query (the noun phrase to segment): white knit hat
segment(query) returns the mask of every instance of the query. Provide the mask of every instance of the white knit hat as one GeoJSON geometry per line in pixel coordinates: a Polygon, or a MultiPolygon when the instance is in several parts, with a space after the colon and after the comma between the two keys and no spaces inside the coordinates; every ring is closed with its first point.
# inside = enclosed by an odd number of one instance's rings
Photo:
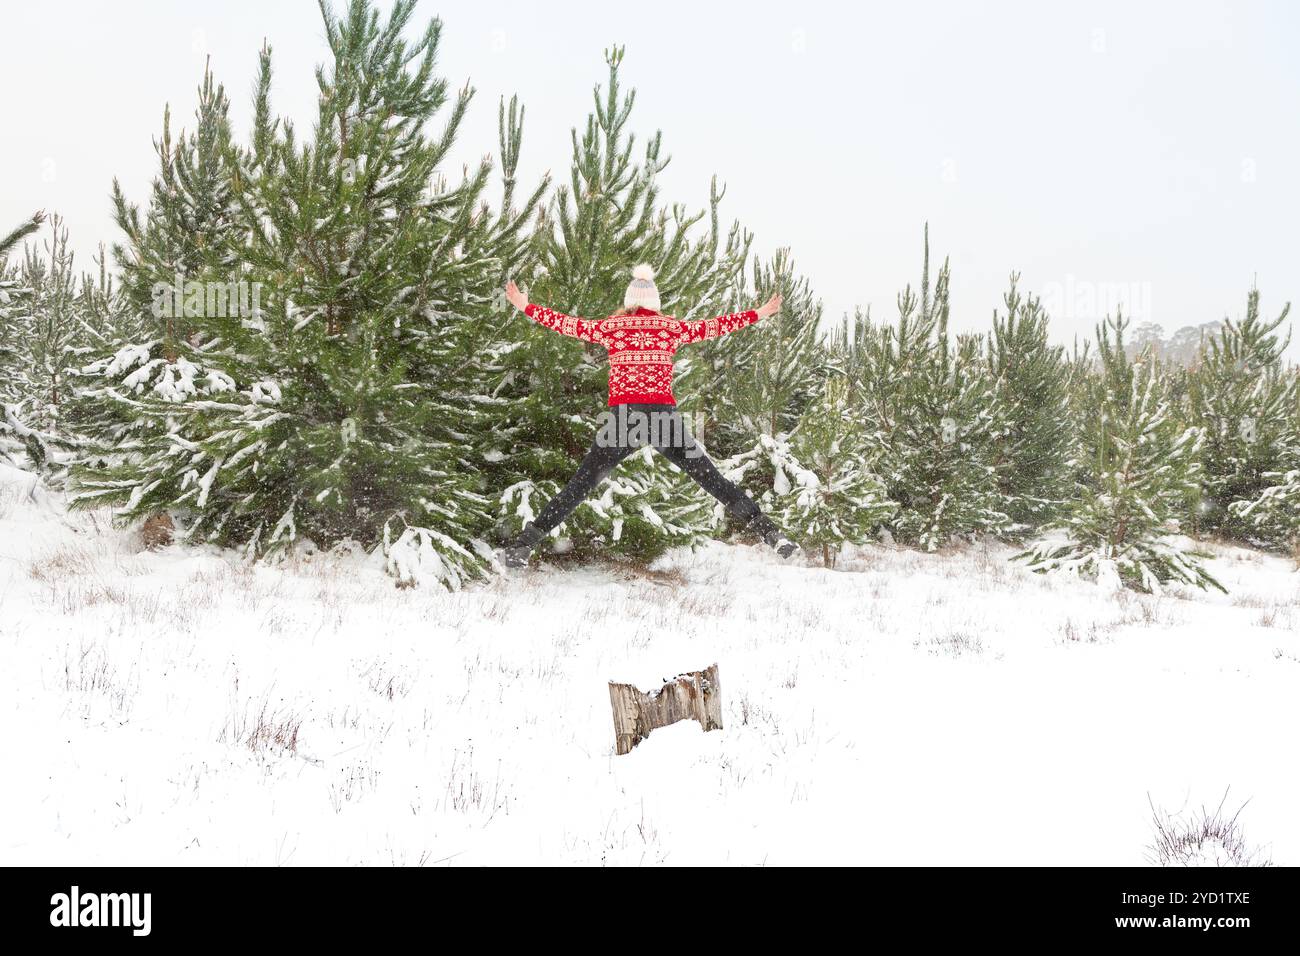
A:
{"type": "Polygon", "coordinates": [[[633,279],[626,291],[624,301],[624,307],[629,309],[639,306],[658,311],[661,305],[658,291],[654,283],[654,270],[651,265],[643,263],[636,266],[632,271],[633,279]]]}

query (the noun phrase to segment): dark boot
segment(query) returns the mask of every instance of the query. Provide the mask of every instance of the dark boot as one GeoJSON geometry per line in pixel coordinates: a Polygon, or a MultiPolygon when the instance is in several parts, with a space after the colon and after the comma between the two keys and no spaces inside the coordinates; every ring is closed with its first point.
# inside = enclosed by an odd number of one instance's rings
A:
{"type": "Polygon", "coordinates": [[[748,524],[747,529],[759,535],[766,544],[776,550],[782,559],[789,559],[797,549],[797,545],[785,536],[769,517],[760,513],[748,524]]]}
{"type": "Polygon", "coordinates": [[[546,532],[536,526],[532,522],[528,522],[517,536],[499,552],[501,563],[508,568],[521,568],[527,566],[530,554],[536,546],[545,536],[546,532]]]}

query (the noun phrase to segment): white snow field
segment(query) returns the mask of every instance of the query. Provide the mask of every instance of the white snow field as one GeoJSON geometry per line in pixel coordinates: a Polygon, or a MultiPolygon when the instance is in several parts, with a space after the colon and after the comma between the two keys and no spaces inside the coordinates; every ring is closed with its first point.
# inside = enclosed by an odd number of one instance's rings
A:
{"type": "Polygon", "coordinates": [[[980,864],[1143,865],[1154,860],[1153,807],[1176,826],[1222,806],[1238,827],[1223,840],[1191,847],[1191,862],[1300,862],[1300,765],[1294,756],[1300,701],[1300,575],[1291,561],[1218,546],[1213,568],[1233,593],[1107,594],[1089,582],[1033,575],[1007,560],[1012,550],[993,544],[931,555],[881,547],[863,550],[837,570],[782,564],[765,549],[718,544],[669,556],[648,573],[614,567],[534,570],[459,591],[397,588],[370,559],[302,554],[276,566],[242,564],[234,554],[177,547],[142,553],[137,534],[111,529],[106,513],[70,513],[26,473],[0,466],[0,864],[980,864]],[[634,680],[642,685],[719,662],[726,729],[706,734],[689,722],[659,730],[628,756],[615,757],[607,680],[634,680]]]}

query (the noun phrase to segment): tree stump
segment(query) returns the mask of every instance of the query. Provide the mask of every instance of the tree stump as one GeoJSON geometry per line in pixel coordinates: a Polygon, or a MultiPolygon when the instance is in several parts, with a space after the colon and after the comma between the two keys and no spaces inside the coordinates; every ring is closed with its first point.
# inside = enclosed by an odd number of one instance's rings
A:
{"type": "Polygon", "coordinates": [[[147,550],[154,550],[172,544],[175,527],[173,520],[167,512],[159,512],[146,519],[141,530],[142,543],[147,550]]]}
{"type": "Polygon", "coordinates": [[[722,702],[718,667],[716,663],[706,669],[682,674],[652,692],[642,692],[632,684],[609,682],[609,688],[616,738],[616,753],[620,755],[628,753],[655,729],[686,719],[696,719],[704,731],[722,729],[722,702]]]}

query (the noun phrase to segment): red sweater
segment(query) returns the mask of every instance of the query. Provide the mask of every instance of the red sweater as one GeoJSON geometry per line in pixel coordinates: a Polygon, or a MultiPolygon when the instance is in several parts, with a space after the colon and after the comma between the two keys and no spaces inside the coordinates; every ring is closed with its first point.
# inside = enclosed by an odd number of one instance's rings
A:
{"type": "Polygon", "coordinates": [[[641,307],[628,314],[617,314],[601,320],[588,320],[567,315],[530,303],[524,313],[538,323],[562,334],[603,345],[609,353],[609,406],[632,403],[675,404],[672,388],[674,354],[679,346],[720,336],[755,323],[759,318],[755,309],[703,320],[685,321],[641,307]]]}

